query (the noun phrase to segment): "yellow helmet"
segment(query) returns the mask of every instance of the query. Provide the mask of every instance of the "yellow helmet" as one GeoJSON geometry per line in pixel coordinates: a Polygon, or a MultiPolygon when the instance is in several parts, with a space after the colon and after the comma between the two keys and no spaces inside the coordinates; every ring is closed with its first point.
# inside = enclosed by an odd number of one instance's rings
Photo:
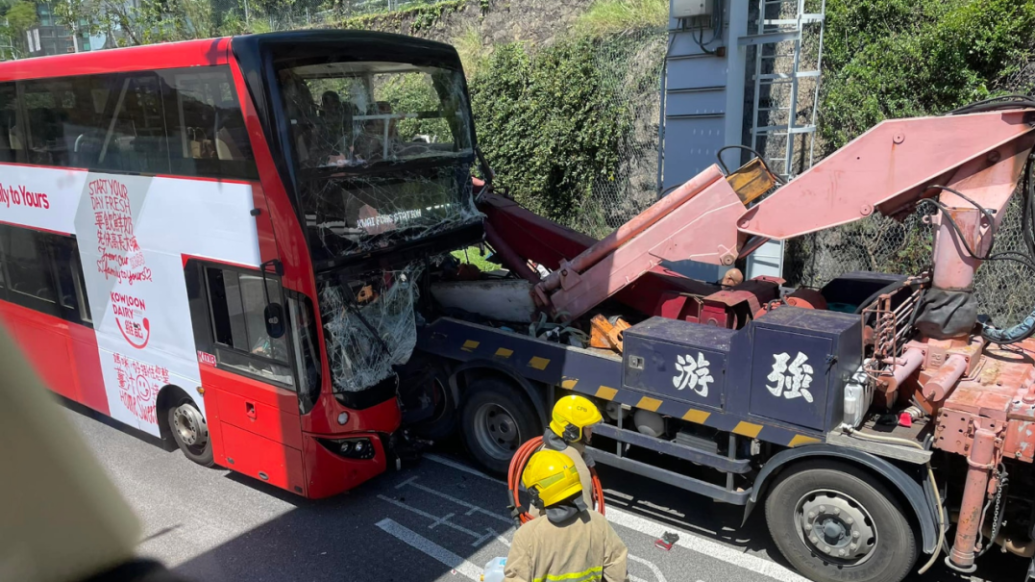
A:
{"type": "Polygon", "coordinates": [[[569,442],[574,442],[582,439],[584,428],[598,423],[602,421],[602,416],[597,407],[587,398],[577,395],[569,395],[558,400],[553,409],[550,429],[555,433],[569,442]]]}
{"type": "Polygon", "coordinates": [[[522,476],[522,481],[526,488],[532,496],[534,505],[540,505],[545,508],[582,492],[581,481],[576,467],[571,459],[561,452],[547,449],[539,451],[532,456],[527,464],[522,476]]]}

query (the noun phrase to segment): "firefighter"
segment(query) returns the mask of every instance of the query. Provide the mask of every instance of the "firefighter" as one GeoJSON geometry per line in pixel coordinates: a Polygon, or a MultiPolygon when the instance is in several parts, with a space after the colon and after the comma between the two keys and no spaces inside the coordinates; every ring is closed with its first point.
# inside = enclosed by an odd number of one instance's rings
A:
{"type": "Polygon", "coordinates": [[[506,562],[504,582],[563,581],[584,581],[627,582],[627,548],[604,517],[595,511],[590,510],[583,500],[582,487],[576,466],[566,454],[551,450],[541,450],[530,458],[521,479],[532,499],[532,503],[547,517],[532,520],[521,526],[515,534],[506,562]]]}
{"type": "Polygon", "coordinates": [[[569,395],[558,400],[552,411],[552,420],[543,437],[543,450],[559,451],[570,457],[578,471],[584,500],[588,508],[593,509],[592,490],[592,476],[589,468],[594,465],[593,458],[585,453],[585,446],[591,439],[592,427],[603,420],[598,408],[588,398],[578,395],[569,395]]]}

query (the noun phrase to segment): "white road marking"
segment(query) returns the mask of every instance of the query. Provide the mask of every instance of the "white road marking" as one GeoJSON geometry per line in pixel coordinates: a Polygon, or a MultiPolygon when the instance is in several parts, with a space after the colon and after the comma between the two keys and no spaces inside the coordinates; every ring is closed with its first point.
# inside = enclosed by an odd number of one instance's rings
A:
{"type": "Polygon", "coordinates": [[[415,476],[405,481],[396,487],[397,489],[404,485],[408,485],[428,493],[447,500],[467,508],[469,511],[465,514],[469,516],[477,512],[491,517],[509,525],[514,524],[513,520],[497,513],[485,509],[481,507],[425,486],[413,482],[419,477],[415,476]]]}
{"type": "Polygon", "coordinates": [[[474,541],[471,545],[476,547],[476,546],[480,545],[489,539],[497,536],[496,532],[490,528],[486,528],[487,533],[482,536],[474,541]]]}
{"type": "Polygon", "coordinates": [[[381,529],[410,546],[422,552],[475,582],[481,581],[482,569],[469,562],[457,555],[390,519],[386,518],[376,524],[381,529]]]}
{"type": "Polygon", "coordinates": [[[396,485],[395,489],[400,489],[414,481],[418,479],[419,477],[415,475],[407,479],[396,485]]]}
{"type": "Polygon", "coordinates": [[[448,522],[449,518],[453,517],[456,514],[452,513],[449,513],[441,517],[436,520],[430,525],[429,524],[429,529],[433,529],[440,524],[448,522]]]}
{"type": "Polygon", "coordinates": [[[504,485],[506,483],[501,480],[481,472],[467,465],[460,463],[448,458],[435,454],[426,454],[423,458],[458,470],[479,477],[504,485]]]}
{"type": "Polygon", "coordinates": [[[640,532],[659,540],[669,530],[681,535],[674,545],[726,562],[750,571],[784,582],[810,582],[808,579],[776,563],[692,534],[675,528],[670,528],[621,510],[613,510],[609,508],[606,515],[609,522],[640,532]]]}
{"type": "Polygon", "coordinates": [[[382,500],[397,506],[408,510],[416,514],[429,519],[433,521],[431,527],[441,524],[466,534],[476,539],[482,538],[482,534],[473,531],[448,521],[448,517],[454,514],[450,514],[445,517],[437,516],[388,497],[383,495],[376,496],[382,500]]]}
{"type": "MultiPolygon", "coordinates": [[[[650,561],[628,553],[628,559],[642,564],[648,567],[654,575],[657,582],[667,582],[667,581],[660,569],[654,563],[650,561]]],[[[630,576],[630,580],[632,580],[632,576],[630,576]]]]}
{"type": "MultiPolygon", "coordinates": [[[[811,582],[806,578],[776,563],[701,537],[680,529],[659,524],[622,510],[612,507],[608,507],[606,516],[608,521],[658,539],[665,533],[670,531],[679,534],[681,538],[674,544],[681,547],[777,580],[781,582],[811,582]]],[[[499,480],[475,469],[439,455],[424,455],[425,459],[501,484],[506,484],[499,480]]]]}

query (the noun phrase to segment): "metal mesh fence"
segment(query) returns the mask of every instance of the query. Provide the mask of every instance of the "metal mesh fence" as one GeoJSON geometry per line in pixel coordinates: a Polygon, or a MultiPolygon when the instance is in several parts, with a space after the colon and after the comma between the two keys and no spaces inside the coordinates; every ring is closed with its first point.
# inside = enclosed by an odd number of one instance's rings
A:
{"type": "Polygon", "coordinates": [[[605,41],[598,46],[596,60],[609,91],[629,117],[630,129],[623,140],[619,166],[612,175],[598,177],[593,185],[591,194],[582,206],[578,229],[593,236],[602,237],[630,219],[657,200],[658,154],[659,148],[660,80],[667,44],[667,34],[664,27],[639,29],[605,41]]]}
{"type": "MultiPolygon", "coordinates": [[[[855,270],[865,270],[889,273],[916,274],[929,267],[933,248],[933,227],[925,221],[930,214],[928,206],[901,222],[887,217],[875,215],[861,221],[789,241],[786,247],[784,275],[789,284],[819,287],[840,275],[855,270]]],[[[1023,319],[1035,304],[1035,279],[1030,271],[1015,262],[995,261],[983,263],[977,272],[974,285],[980,313],[987,314],[1000,326],[1011,325],[1023,319]]],[[[995,240],[994,252],[1013,251],[1025,252],[1022,234],[1020,196],[1015,196],[1008,207],[995,240]]]]}

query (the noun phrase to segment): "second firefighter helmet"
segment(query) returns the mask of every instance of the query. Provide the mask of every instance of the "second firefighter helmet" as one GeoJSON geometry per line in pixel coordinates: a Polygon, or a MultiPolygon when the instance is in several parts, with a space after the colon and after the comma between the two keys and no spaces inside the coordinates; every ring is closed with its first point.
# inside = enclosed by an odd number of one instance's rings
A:
{"type": "Polygon", "coordinates": [[[599,423],[603,420],[600,411],[588,398],[577,395],[569,395],[558,400],[553,409],[550,427],[553,432],[560,436],[567,442],[575,442],[582,439],[585,428],[599,423]]]}
{"type": "Polygon", "coordinates": [[[522,482],[532,497],[532,504],[544,509],[582,492],[581,481],[576,466],[569,456],[557,451],[547,449],[534,453],[528,462],[522,475],[522,482]]]}

